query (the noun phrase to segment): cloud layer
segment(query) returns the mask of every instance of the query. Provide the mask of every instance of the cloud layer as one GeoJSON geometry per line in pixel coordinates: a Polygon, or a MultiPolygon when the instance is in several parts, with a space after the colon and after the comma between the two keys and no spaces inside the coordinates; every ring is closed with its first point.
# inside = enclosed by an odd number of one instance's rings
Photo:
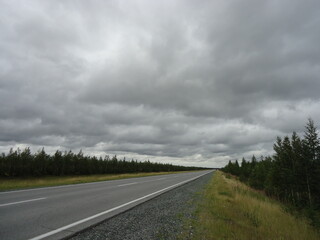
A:
{"type": "Polygon", "coordinates": [[[116,154],[134,158],[168,162],[178,164],[217,167],[224,166],[228,160],[253,155],[270,154],[275,136],[289,134],[293,131],[301,132],[308,117],[312,117],[316,123],[320,123],[320,64],[320,34],[317,30],[320,25],[320,2],[315,0],[298,1],[294,0],[258,2],[253,0],[235,1],[203,1],[199,4],[192,1],[68,1],[4,1],[0,2],[0,100],[0,150],[7,152],[10,147],[31,146],[36,149],[43,145],[48,150],[63,149],[83,150],[91,154],[116,154]]]}

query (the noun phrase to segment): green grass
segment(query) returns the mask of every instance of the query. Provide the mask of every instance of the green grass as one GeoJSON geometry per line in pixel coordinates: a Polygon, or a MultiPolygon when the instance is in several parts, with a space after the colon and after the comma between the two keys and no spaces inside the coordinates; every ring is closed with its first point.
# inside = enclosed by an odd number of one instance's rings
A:
{"type": "Polygon", "coordinates": [[[283,207],[280,203],[265,196],[264,193],[254,190],[235,179],[227,177],[221,172],[217,171],[203,193],[203,197],[198,207],[194,220],[190,220],[188,224],[192,226],[193,230],[191,238],[189,233],[182,233],[180,239],[204,240],[216,239],[218,240],[222,239],[257,240],[261,239],[272,240],[316,240],[320,239],[320,234],[317,230],[310,226],[309,222],[303,218],[298,218],[285,211],[283,207]]]}
{"type": "Polygon", "coordinates": [[[74,176],[51,176],[35,178],[0,178],[0,191],[11,190],[23,189],[39,187],[56,186],[63,185],[85,183],[111,180],[126,179],[124,178],[142,177],[159,175],[179,173],[180,172],[152,172],[150,173],[139,173],[117,174],[94,175],[74,176]]]}

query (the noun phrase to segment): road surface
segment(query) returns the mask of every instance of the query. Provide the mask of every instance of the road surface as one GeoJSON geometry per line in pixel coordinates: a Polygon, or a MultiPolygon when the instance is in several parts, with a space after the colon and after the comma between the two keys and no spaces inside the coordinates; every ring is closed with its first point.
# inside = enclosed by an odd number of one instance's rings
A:
{"type": "Polygon", "coordinates": [[[193,172],[165,175],[109,181],[53,187],[22,190],[7,192],[0,192],[0,240],[17,240],[28,239],[32,240],[45,239],[59,239],[73,234],[81,230],[133,207],[166,191],[211,172],[212,171],[193,172]]]}

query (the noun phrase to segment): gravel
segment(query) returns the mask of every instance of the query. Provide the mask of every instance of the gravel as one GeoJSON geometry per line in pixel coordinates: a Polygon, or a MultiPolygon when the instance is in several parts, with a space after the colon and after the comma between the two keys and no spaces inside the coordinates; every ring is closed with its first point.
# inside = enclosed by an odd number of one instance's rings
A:
{"type": "Polygon", "coordinates": [[[160,239],[171,240],[176,239],[180,232],[187,231],[192,235],[192,229],[185,229],[185,224],[187,219],[193,218],[196,207],[199,200],[200,192],[212,177],[212,173],[210,173],[193,181],[167,192],[152,199],[131,209],[112,218],[108,219],[93,227],[77,234],[69,239],[76,240],[149,240],[162,240],[160,239]]]}

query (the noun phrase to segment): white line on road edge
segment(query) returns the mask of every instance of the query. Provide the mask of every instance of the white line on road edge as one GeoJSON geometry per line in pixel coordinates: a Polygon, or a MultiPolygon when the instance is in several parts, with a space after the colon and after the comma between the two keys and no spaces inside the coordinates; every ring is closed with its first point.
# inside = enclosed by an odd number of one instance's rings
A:
{"type": "Polygon", "coordinates": [[[127,186],[137,184],[137,182],[132,182],[134,183],[130,183],[118,185],[118,187],[125,186],[127,186]]]}
{"type": "Polygon", "coordinates": [[[144,196],[139,198],[123,204],[113,208],[99,213],[84,219],[78,221],[73,223],[57,229],[46,233],[35,237],[28,240],[39,240],[53,235],[60,232],[88,221],[94,219],[103,215],[111,212],[139,201],[145,199],[149,197],[165,191],[169,189],[183,184],[187,182],[191,181],[207,174],[208,174],[208,172],[206,173],[201,175],[187,180],[181,182],[162,189],[144,196]]]}
{"type": "Polygon", "coordinates": [[[37,201],[47,199],[45,198],[35,198],[37,199],[33,199],[21,201],[9,203],[4,204],[0,204],[0,208],[1,207],[12,205],[23,203],[37,201]]]}
{"type": "MultiPolygon", "coordinates": [[[[38,191],[42,190],[51,189],[55,189],[73,187],[77,187],[85,185],[100,184],[108,183],[116,181],[125,181],[131,178],[123,178],[125,179],[109,180],[95,182],[81,183],[63,185],[59,186],[41,187],[29,189],[16,190],[2,191],[1,190],[0,195],[5,194],[10,194],[20,192],[38,191]]],[[[170,175],[170,178],[175,178],[180,176],[171,177],[172,175],[181,174],[187,174],[185,173],[176,173],[174,174],[164,174],[166,175],[170,175]]],[[[154,177],[158,175],[156,175],[152,175],[148,177],[154,177]]],[[[134,178],[138,178],[137,177],[134,177],[134,178]]],[[[142,177],[138,177],[139,178],[141,178],[142,177]]]]}

